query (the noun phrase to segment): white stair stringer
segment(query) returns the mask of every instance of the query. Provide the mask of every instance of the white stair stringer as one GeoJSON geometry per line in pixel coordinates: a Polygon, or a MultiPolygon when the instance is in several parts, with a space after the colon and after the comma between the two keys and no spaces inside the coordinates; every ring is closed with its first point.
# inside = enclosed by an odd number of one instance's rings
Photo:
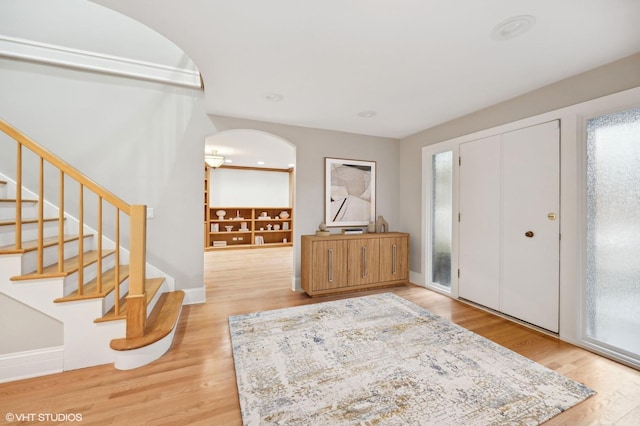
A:
{"type": "MultiPolygon", "coordinates": [[[[141,348],[122,351],[118,351],[110,349],[114,357],[114,365],[116,369],[123,370],[138,368],[158,359],[167,352],[171,345],[178,325],[174,323],[171,331],[168,335],[154,343],[141,348]]],[[[147,317],[149,316],[162,294],[169,291],[169,285],[166,279],[147,307],[147,317]]],[[[178,316],[176,322],[180,318],[182,307],[178,316]]]]}
{"type": "MultiPolygon", "coordinates": [[[[149,347],[128,351],[115,351],[110,348],[110,341],[126,336],[126,324],[124,320],[94,322],[114,306],[114,291],[102,298],[56,303],[55,299],[61,298],[77,288],[78,274],[74,273],[64,278],[43,278],[11,281],[11,277],[23,275],[34,270],[37,254],[33,251],[22,254],[0,254],[0,292],[11,298],[61,322],[64,330],[63,361],[63,371],[117,362],[121,369],[135,368],[146,364],[162,356],[171,345],[176,326],[169,335],[149,347]]],[[[162,294],[175,289],[175,279],[147,262],[146,277],[164,277],[164,282],[147,307],[147,317],[162,294]]],[[[101,238],[103,250],[115,249],[115,241],[103,235],[99,237],[96,230],[84,224],[82,228],[85,237],[84,250],[95,250],[97,238],[101,238]]],[[[15,198],[15,181],[0,173],[0,179],[8,182],[0,184],[0,196],[4,198],[15,198]]],[[[0,246],[14,244],[15,232],[12,226],[0,226],[0,246]]],[[[38,232],[36,223],[23,223],[22,241],[37,240],[38,232]]],[[[75,217],[66,213],[62,232],[76,234],[80,223],[75,217]]],[[[44,223],[44,238],[58,235],[58,223],[53,221],[44,223]]],[[[0,217],[4,220],[11,220],[11,212],[15,210],[15,203],[8,202],[5,206],[0,205],[0,217]]],[[[78,254],[78,240],[65,243],[65,259],[78,254]]],[[[56,247],[45,248],[44,259],[45,266],[57,261],[56,247]]],[[[44,199],[44,217],[58,217],[58,208],[44,199]]],[[[84,283],[97,276],[97,263],[84,268],[84,283]]],[[[36,210],[35,206],[29,203],[23,207],[23,219],[34,218],[36,210]]],[[[114,255],[109,255],[103,259],[102,270],[104,271],[114,266],[114,255]]],[[[120,264],[129,263],[129,251],[120,246],[120,264]]],[[[120,296],[126,295],[128,290],[128,278],[120,284],[120,296]]],[[[37,198],[36,194],[23,187],[23,199],[37,198]]],[[[53,372],[44,371],[27,376],[32,377],[53,372]]],[[[15,357],[23,356],[20,352],[15,357]]]]}
{"type": "Polygon", "coordinates": [[[70,370],[114,362],[114,355],[108,344],[111,340],[125,335],[126,327],[124,319],[100,323],[94,323],[93,319],[103,316],[103,299],[93,299],[61,303],[53,303],[55,299],[63,296],[64,278],[53,278],[29,280],[11,282],[5,272],[19,267],[17,256],[0,256],[0,281],[5,283],[1,288],[2,293],[43,313],[61,322],[64,328],[64,349],[63,362],[64,370],[70,370]],[[12,260],[15,265],[11,267],[12,260]]]}
{"type": "MultiPolygon", "coordinates": [[[[119,370],[125,370],[134,369],[145,365],[158,359],[168,351],[172,344],[175,333],[178,325],[174,323],[172,330],[168,335],[154,343],[138,349],[134,349],[126,351],[119,351],[111,350],[115,356],[114,363],[115,368],[119,370]]],[[[180,317],[182,308],[178,317],[180,317]]]]}

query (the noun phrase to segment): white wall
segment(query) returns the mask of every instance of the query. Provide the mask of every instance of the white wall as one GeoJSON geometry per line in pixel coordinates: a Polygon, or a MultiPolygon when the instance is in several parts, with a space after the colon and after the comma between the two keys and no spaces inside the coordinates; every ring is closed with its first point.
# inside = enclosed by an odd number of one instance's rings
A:
{"type": "Polygon", "coordinates": [[[0,355],[17,352],[21,352],[50,347],[58,347],[63,345],[63,326],[61,322],[45,315],[3,294],[0,294],[0,339],[0,355]],[[24,318],[30,318],[25,323],[24,318]],[[33,336],[38,336],[38,339],[33,339],[33,336]]]}
{"type": "Polygon", "coordinates": [[[296,146],[295,190],[294,201],[294,256],[296,288],[300,290],[300,235],[313,234],[324,219],[324,157],[330,157],[377,161],[377,215],[383,215],[388,222],[391,231],[406,231],[406,227],[399,219],[399,201],[398,192],[399,182],[398,141],[393,139],[284,125],[218,116],[212,116],[212,120],[219,131],[234,129],[253,129],[268,132],[283,138],[296,146]]]}
{"type": "Polygon", "coordinates": [[[189,57],[176,45],[157,32],[127,16],[105,7],[86,0],[2,0],[0,4],[0,39],[5,36],[113,56],[132,59],[165,66],[197,70],[189,57]]]}
{"type": "MultiPolygon", "coordinates": [[[[154,218],[148,221],[147,261],[175,278],[177,288],[203,287],[202,218],[202,194],[204,137],[216,130],[205,113],[202,91],[17,61],[0,59],[0,116],[92,179],[130,204],[146,204],[154,209],[154,218]]],[[[15,168],[15,155],[3,143],[0,158],[0,169],[12,175],[15,168]]],[[[94,227],[95,207],[92,203],[87,214],[87,222],[94,227]]],[[[37,188],[34,176],[25,176],[25,187],[37,188]]],[[[57,203],[53,194],[51,202],[57,203]]]]}
{"type": "Polygon", "coordinates": [[[401,206],[399,219],[411,235],[411,270],[422,275],[421,261],[423,254],[421,248],[422,244],[421,225],[421,169],[422,147],[515,121],[634,87],[640,86],[640,53],[561,81],[521,96],[423,131],[402,139],[400,144],[399,161],[402,166],[399,170],[399,201],[401,206]]]}
{"type": "Polygon", "coordinates": [[[223,168],[210,169],[210,207],[290,207],[289,194],[289,172],[283,172],[223,168]]]}

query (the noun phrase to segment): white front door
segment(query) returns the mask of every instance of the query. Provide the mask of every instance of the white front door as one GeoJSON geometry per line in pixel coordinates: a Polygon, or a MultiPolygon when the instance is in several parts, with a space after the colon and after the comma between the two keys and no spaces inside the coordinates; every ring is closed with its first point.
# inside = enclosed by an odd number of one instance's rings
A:
{"type": "Polygon", "coordinates": [[[459,172],[460,176],[459,255],[459,296],[495,310],[500,310],[500,267],[501,245],[501,184],[502,180],[501,163],[501,135],[461,144],[460,149],[460,163],[459,172]]]}
{"type": "Polygon", "coordinates": [[[459,292],[460,296],[551,331],[558,332],[559,311],[559,121],[554,121],[461,145],[460,188],[460,269],[459,292]]]}

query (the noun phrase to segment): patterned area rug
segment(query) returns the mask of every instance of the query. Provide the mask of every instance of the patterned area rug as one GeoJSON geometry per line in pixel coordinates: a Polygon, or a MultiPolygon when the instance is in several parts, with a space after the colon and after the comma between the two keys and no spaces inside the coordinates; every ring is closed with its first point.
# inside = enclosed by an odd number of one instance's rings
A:
{"type": "Polygon", "coordinates": [[[242,416],[245,425],[338,425],[343,424],[374,425],[538,425],[594,394],[592,390],[436,315],[392,293],[381,294],[232,317],[229,321],[242,416]]]}

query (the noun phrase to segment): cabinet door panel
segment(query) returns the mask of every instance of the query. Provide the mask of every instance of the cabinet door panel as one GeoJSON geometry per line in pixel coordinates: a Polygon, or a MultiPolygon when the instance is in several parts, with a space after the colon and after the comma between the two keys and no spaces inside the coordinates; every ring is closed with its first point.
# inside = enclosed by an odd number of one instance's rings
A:
{"type": "Polygon", "coordinates": [[[347,274],[347,241],[317,241],[312,243],[312,266],[313,276],[312,291],[318,291],[345,287],[348,285],[347,274]]]}
{"type": "Polygon", "coordinates": [[[349,285],[360,285],[374,283],[379,281],[379,240],[375,239],[363,239],[361,240],[350,240],[348,243],[348,254],[349,258],[348,263],[348,279],[349,285]]]}
{"type": "Polygon", "coordinates": [[[389,281],[408,280],[409,264],[408,266],[409,252],[408,237],[395,237],[391,238],[380,238],[380,281],[389,281]]]}

